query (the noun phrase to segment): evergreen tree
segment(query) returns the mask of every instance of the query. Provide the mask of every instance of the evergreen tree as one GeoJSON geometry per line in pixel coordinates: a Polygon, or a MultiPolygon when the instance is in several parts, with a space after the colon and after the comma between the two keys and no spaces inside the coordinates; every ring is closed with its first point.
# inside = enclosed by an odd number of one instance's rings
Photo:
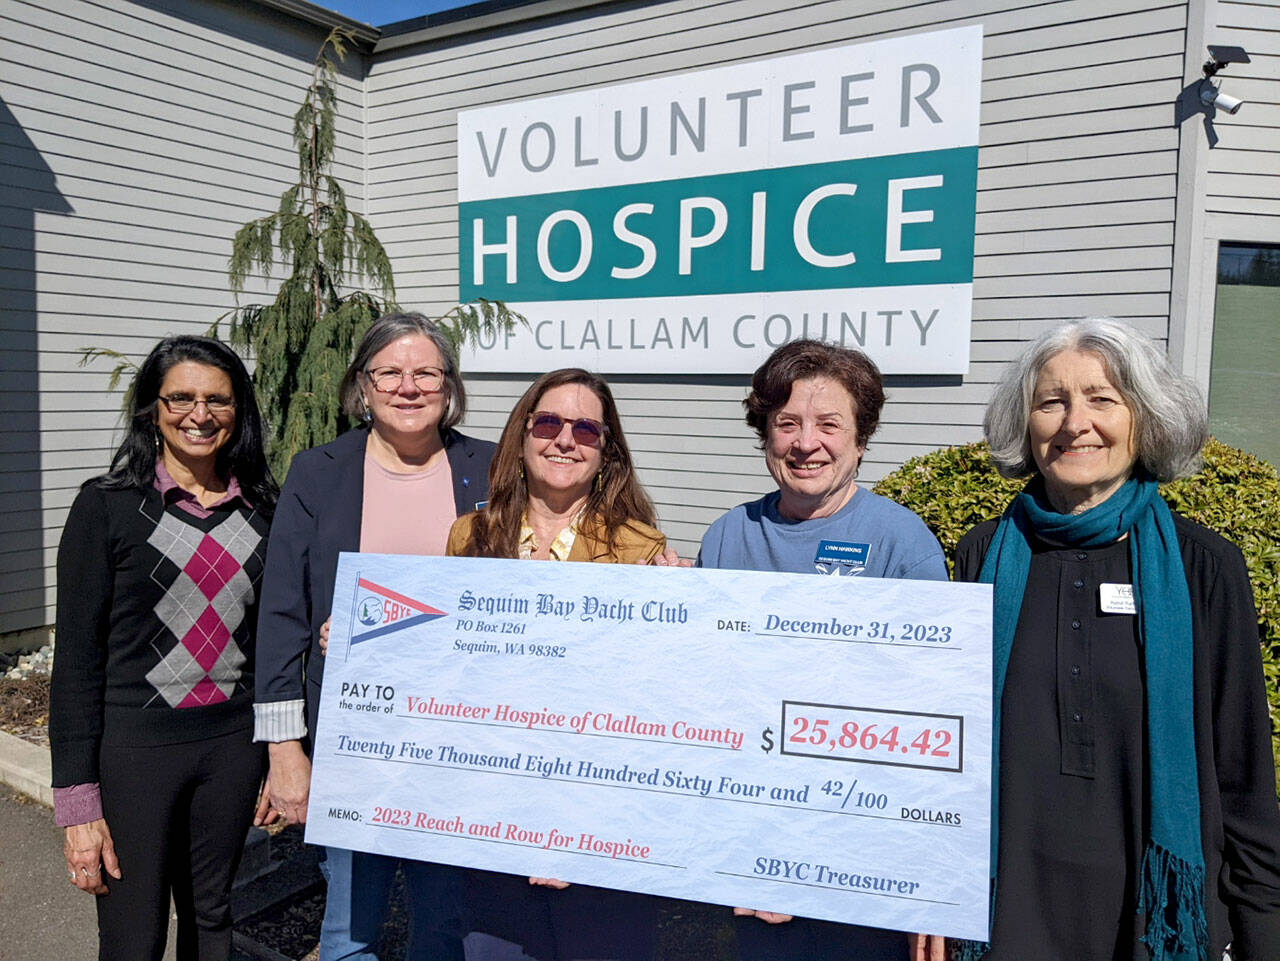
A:
{"type": "Polygon", "coordinates": [[[1253,249],[1253,254],[1248,267],[1239,283],[1260,286],[1280,286],[1280,248],[1269,246],[1260,246],[1253,249]]]}
{"type": "Polygon", "coordinates": [[[395,302],[391,261],[365,218],[348,209],[345,193],[332,173],[337,99],[335,58],[341,62],[352,35],[336,28],[329,34],[315,60],[311,82],[293,120],[293,141],[298,152],[298,181],[282,193],[276,212],[243,225],[235,236],[228,270],[231,289],[238,295],[255,268],[269,275],[278,257],[292,268],[272,303],[239,306],[229,314],[231,344],[250,350],[255,358],[254,382],[267,426],[268,454],[273,472],[282,479],[293,454],[333,438],[347,425],[338,404],[338,385],[356,345],[369,324],[395,302]],[[349,269],[360,280],[371,280],[379,293],[342,289],[349,269]]]}
{"type": "MultiPolygon", "coordinates": [[[[395,306],[392,267],[368,220],[348,208],[343,188],[332,174],[337,100],[335,59],[342,61],[352,34],[335,28],[324,42],[314,64],[311,82],[293,120],[293,140],[298,152],[298,181],[282,193],[276,212],[245,224],[235,235],[228,271],[231,288],[238,295],[253,270],[269,274],[278,258],[292,268],[272,303],[239,306],[228,314],[230,343],[250,350],[256,361],[254,383],[267,427],[268,457],[275,477],[283,479],[294,453],[331,440],[351,423],[340,411],[338,388],[356,345],[372,321],[395,306]],[[370,280],[378,293],[356,289],[343,292],[348,270],[360,281],[370,280]]],[[[457,347],[485,331],[512,329],[516,321],[528,323],[501,303],[481,300],[475,304],[457,306],[440,319],[457,347]]]]}

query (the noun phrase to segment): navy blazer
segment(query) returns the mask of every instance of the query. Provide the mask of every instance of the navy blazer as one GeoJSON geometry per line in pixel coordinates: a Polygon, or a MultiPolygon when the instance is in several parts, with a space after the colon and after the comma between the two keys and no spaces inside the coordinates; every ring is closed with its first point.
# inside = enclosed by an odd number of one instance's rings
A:
{"type": "MultiPolygon", "coordinates": [[[[362,517],[364,466],[368,430],[353,429],[327,444],[302,452],[293,459],[273,518],[260,597],[256,651],[255,696],[258,703],[305,699],[307,731],[313,733],[322,680],[324,659],[319,648],[319,630],[330,614],[339,552],[359,551],[362,517]]],[[[456,512],[459,516],[479,508],[488,499],[488,470],[496,445],[446,429],[442,434],[452,475],[456,512]]]]}

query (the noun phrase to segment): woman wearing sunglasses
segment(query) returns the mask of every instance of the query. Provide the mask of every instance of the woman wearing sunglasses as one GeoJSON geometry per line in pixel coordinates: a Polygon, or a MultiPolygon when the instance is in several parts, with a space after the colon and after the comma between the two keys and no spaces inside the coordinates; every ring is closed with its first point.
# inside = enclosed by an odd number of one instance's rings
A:
{"type": "MultiPolygon", "coordinates": [[[[580,368],[555,370],[538,378],[516,404],[500,437],[489,474],[490,500],[485,509],[459,518],[450,532],[447,555],[612,563],[677,563],[674,552],[664,552],[666,538],[654,528],[654,507],[637,480],[612,394],[605,380],[580,368]]],[[[557,880],[474,872],[469,895],[474,929],[519,943],[527,954],[540,958],[644,959],[653,957],[656,944],[656,900],[632,893],[565,884],[557,880]]]]}
{"type": "Polygon", "coordinates": [[[450,532],[448,555],[629,563],[647,562],[663,552],[666,538],[653,528],[654,508],[636,478],[611,391],[603,379],[582,369],[570,368],[550,372],[537,379],[516,404],[500,437],[490,471],[490,498],[486,509],[459,518],[450,532]]]}

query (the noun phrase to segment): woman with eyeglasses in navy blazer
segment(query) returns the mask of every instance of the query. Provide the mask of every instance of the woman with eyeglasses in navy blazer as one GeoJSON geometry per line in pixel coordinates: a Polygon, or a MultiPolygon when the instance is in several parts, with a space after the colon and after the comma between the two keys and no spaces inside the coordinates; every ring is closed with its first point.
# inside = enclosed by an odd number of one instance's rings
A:
{"type": "MultiPolygon", "coordinates": [[[[465,411],[465,393],[454,350],[438,325],[417,313],[395,313],[379,317],[364,336],[341,384],[342,409],[362,424],[332,442],[299,454],[292,463],[274,520],[260,607],[255,739],[269,742],[268,790],[258,820],[306,821],[310,777],[310,736],[314,730],[323,673],[323,647],[340,551],[442,555],[452,520],[486,501],[492,443],[467,437],[454,429],[465,411]]],[[[399,859],[329,848],[323,867],[329,886],[320,942],[320,960],[373,959],[399,859]]],[[[408,944],[408,958],[462,961],[456,868],[404,861],[414,925],[408,944]]]]}

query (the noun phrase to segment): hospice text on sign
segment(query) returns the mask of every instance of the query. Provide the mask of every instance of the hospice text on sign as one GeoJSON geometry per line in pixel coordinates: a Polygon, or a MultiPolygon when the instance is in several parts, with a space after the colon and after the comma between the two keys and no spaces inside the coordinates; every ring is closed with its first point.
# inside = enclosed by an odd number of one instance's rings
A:
{"type": "Polygon", "coordinates": [[[914,931],[982,938],[987,934],[991,694],[990,586],[610,565],[343,554],[340,560],[316,744],[307,837],[310,842],[652,893],[914,931]]]}
{"type": "Polygon", "coordinates": [[[890,373],[963,373],[967,370],[971,306],[982,32],[978,26],[847,46],[462,112],[458,118],[460,300],[504,299],[532,322],[471,349],[468,369],[521,371],[572,364],[610,372],[747,372],[779,344],[807,335],[860,347],[890,373]]]}

